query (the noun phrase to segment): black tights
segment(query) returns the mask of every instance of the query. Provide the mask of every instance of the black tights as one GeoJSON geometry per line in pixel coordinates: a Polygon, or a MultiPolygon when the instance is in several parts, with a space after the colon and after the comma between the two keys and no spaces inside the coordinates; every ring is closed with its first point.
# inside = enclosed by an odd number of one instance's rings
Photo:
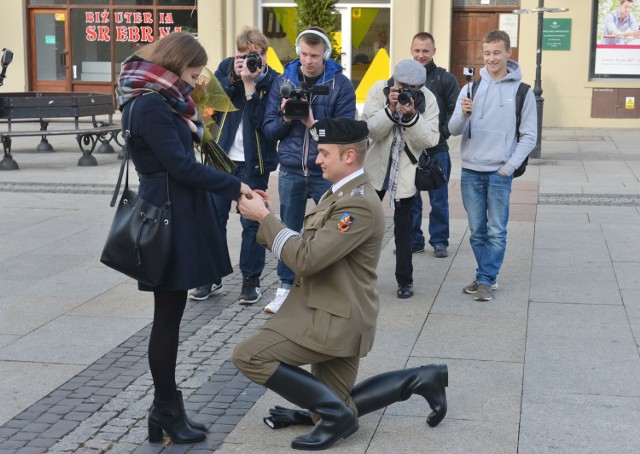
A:
{"type": "Polygon", "coordinates": [[[179,327],[186,304],[187,291],[156,291],[154,295],[154,316],[149,343],[148,356],[150,369],[153,379],[156,397],[167,399],[174,397],[177,389],[175,375],[179,338],[179,327]]]}

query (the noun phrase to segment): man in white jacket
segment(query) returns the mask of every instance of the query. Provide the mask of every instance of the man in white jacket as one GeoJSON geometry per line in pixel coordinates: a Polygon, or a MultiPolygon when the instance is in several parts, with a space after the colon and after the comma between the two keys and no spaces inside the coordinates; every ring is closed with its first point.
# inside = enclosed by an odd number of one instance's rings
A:
{"type": "Polygon", "coordinates": [[[519,64],[509,59],[511,53],[509,36],[505,31],[495,30],[484,36],[482,46],[485,65],[480,71],[482,82],[472,100],[468,95],[471,91],[469,86],[460,92],[455,110],[449,122],[449,129],[452,135],[462,135],[461,148],[462,167],[461,190],[464,207],[467,213],[470,231],[470,242],[477,264],[475,279],[462,290],[466,293],[473,294],[477,301],[490,301],[493,297],[492,290],[497,289],[497,278],[505,256],[510,194],[514,172],[534,148],[537,135],[537,118],[535,100],[532,90],[528,89],[522,111],[518,137],[516,133],[516,94],[522,78],[519,64]]]}
{"type": "Polygon", "coordinates": [[[369,90],[363,110],[362,119],[366,121],[369,129],[370,146],[365,161],[365,168],[371,178],[371,182],[381,199],[389,192],[389,201],[394,210],[394,231],[396,251],[396,269],[395,274],[398,285],[397,298],[409,298],[413,296],[413,277],[411,237],[412,233],[412,223],[411,206],[416,193],[415,178],[416,167],[409,158],[408,153],[418,160],[422,151],[437,144],[439,140],[439,111],[436,98],[429,90],[424,87],[425,79],[424,67],[415,60],[402,60],[396,65],[393,77],[387,81],[379,81],[369,90]]]}

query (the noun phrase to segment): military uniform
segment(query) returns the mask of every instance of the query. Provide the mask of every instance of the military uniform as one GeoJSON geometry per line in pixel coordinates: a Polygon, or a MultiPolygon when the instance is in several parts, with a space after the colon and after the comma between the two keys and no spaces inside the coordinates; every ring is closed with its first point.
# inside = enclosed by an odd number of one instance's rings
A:
{"type": "Polygon", "coordinates": [[[345,184],[334,193],[327,196],[305,216],[302,234],[286,228],[274,215],[267,216],[262,223],[257,236],[258,242],[271,250],[296,273],[296,281],[282,307],[257,333],[240,343],[234,353],[234,360],[243,373],[256,383],[264,384],[275,371],[280,363],[293,365],[312,364],[312,372],[346,402],[355,381],[359,359],[372,350],[379,304],[376,269],[380,255],[385,226],[384,216],[380,200],[370,183],[368,175],[363,173],[345,184]]]}
{"type": "Polygon", "coordinates": [[[315,425],[310,432],[292,439],[293,449],[322,450],[359,429],[357,417],[417,394],[422,395],[433,410],[426,421],[434,428],[446,414],[446,387],[448,383],[447,365],[428,366],[389,372],[372,377],[354,387],[360,359],[370,351],[374,340],[379,303],[376,270],[380,256],[385,225],[381,202],[366,173],[359,167],[358,150],[363,154],[368,133],[367,122],[326,117],[314,124],[310,131],[313,138],[323,146],[317,159],[327,178],[336,183],[305,218],[302,234],[287,228],[272,214],[266,214],[259,202],[240,201],[240,211],[261,221],[256,239],[296,272],[296,281],[281,309],[257,332],[237,345],[233,353],[233,361],[241,372],[254,382],[265,386],[296,405],[314,413],[276,407],[264,421],[274,429],[294,424],[315,425]],[[311,364],[311,374],[298,366],[311,364]]]}

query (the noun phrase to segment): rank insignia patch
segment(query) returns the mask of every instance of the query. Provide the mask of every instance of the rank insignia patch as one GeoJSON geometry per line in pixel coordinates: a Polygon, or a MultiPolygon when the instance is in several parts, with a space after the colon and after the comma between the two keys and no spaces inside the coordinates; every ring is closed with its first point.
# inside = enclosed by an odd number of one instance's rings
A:
{"type": "Polygon", "coordinates": [[[339,221],[338,226],[339,231],[344,232],[346,232],[350,227],[353,221],[355,220],[349,213],[345,212],[339,221]]]}

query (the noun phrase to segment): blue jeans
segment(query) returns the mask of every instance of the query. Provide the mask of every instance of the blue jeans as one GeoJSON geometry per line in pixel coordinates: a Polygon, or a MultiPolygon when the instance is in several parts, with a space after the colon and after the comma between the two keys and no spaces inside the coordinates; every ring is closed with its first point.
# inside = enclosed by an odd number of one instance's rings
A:
{"type": "MultiPolygon", "coordinates": [[[[240,217],[242,228],[242,236],[240,254],[239,267],[244,277],[260,277],[265,265],[265,249],[257,243],[256,238],[257,232],[260,225],[259,222],[247,220],[243,217],[240,217]]],[[[253,189],[257,189],[266,190],[268,186],[269,173],[245,176],[245,163],[241,162],[235,161],[236,167],[231,173],[253,189]]],[[[227,223],[232,203],[231,199],[214,194],[213,196],[221,225],[226,239],[227,223]]]]}
{"type": "MultiPolygon", "coordinates": [[[[307,201],[310,197],[317,204],[324,193],[331,187],[332,183],[324,179],[320,175],[316,176],[305,176],[282,170],[279,172],[278,187],[280,202],[280,215],[281,219],[287,227],[298,232],[302,229],[306,208],[307,201]]],[[[278,275],[281,281],[281,288],[290,288],[294,281],[296,274],[281,261],[279,261],[277,268],[278,275]]]]}
{"type": "MultiPolygon", "coordinates": [[[[428,229],[430,237],[429,244],[434,248],[438,243],[448,247],[449,243],[449,214],[448,191],[448,182],[450,178],[451,170],[451,161],[449,153],[446,149],[429,155],[436,158],[443,170],[447,178],[447,184],[443,185],[440,189],[429,191],[429,197],[431,208],[429,215],[429,224],[428,229]]],[[[423,232],[421,229],[423,208],[423,203],[419,191],[412,204],[411,210],[412,214],[412,250],[419,250],[424,249],[425,245],[425,240],[423,232]]]]}
{"type": "Polygon", "coordinates": [[[509,203],[513,176],[501,176],[497,171],[493,172],[478,172],[462,168],[461,189],[463,204],[468,216],[470,232],[470,242],[477,264],[476,279],[479,284],[491,285],[497,278],[504,259],[506,250],[507,226],[509,215],[509,203]]]}

